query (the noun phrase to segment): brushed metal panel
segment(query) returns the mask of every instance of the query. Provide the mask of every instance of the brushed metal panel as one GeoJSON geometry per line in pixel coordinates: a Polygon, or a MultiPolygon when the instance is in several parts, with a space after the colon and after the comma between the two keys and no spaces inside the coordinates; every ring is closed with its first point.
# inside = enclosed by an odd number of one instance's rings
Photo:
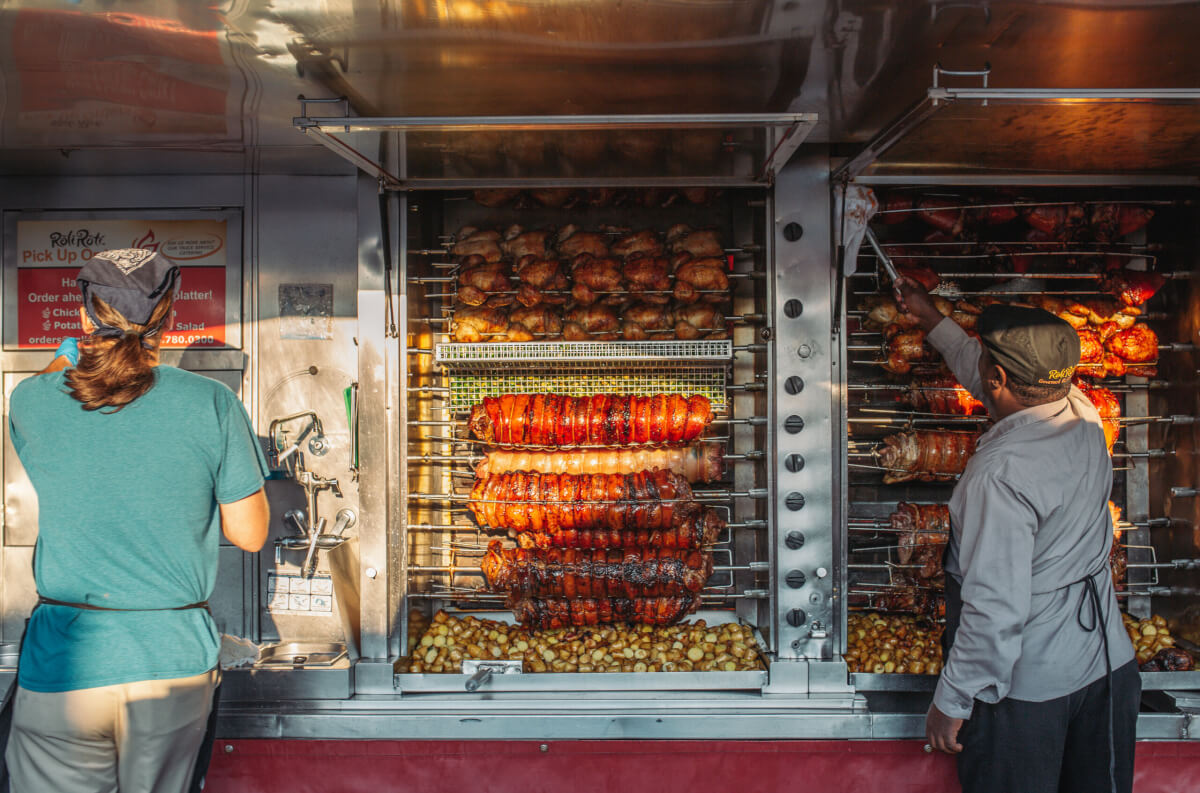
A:
{"type": "Polygon", "coordinates": [[[36,543],[38,520],[38,502],[35,490],[18,458],[12,445],[7,418],[9,414],[9,398],[16,385],[34,374],[30,372],[5,372],[3,382],[4,393],[3,450],[4,512],[4,546],[32,546],[36,543]]]}
{"type": "Polygon", "coordinates": [[[779,658],[830,659],[837,645],[844,602],[835,554],[840,542],[835,526],[835,499],[840,498],[835,472],[840,469],[840,457],[834,454],[834,408],[839,393],[832,372],[838,360],[837,342],[832,332],[832,285],[834,273],[830,258],[828,159],[818,155],[802,156],[781,172],[775,195],[773,271],[776,331],[773,349],[774,437],[775,473],[773,541],[774,545],[775,643],[779,658]],[[797,548],[787,546],[788,533],[801,532],[804,544],[797,548]],[[804,421],[799,432],[788,432],[785,426],[792,415],[804,421]],[[804,580],[798,586],[788,585],[789,574],[802,573],[804,580]],[[788,624],[789,612],[803,617],[796,625],[788,624]],[[786,461],[795,454],[794,462],[790,471],[786,461]],[[804,498],[798,507],[795,496],[804,498]]]}
{"type": "Polygon", "coordinates": [[[2,603],[0,603],[0,638],[7,642],[19,641],[24,628],[24,622],[31,612],[36,603],[37,597],[33,574],[33,547],[29,546],[0,548],[3,559],[2,603]]]}

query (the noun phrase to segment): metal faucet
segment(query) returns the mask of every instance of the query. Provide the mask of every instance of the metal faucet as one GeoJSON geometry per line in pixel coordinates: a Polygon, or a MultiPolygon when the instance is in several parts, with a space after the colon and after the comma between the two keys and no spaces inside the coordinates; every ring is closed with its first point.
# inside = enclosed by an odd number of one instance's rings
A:
{"type": "Polygon", "coordinates": [[[335,529],[332,534],[324,534],[326,520],[318,515],[318,493],[329,489],[338,499],[343,497],[338,479],[322,477],[305,468],[301,445],[307,438],[309,452],[323,457],[327,448],[320,419],[315,412],[308,410],[272,421],[269,432],[274,462],[304,489],[306,501],[306,511],[292,510],[284,515],[285,524],[290,522],[297,530],[291,537],[281,537],[275,541],[276,564],[281,563],[281,549],[304,549],[306,553],[300,572],[306,577],[311,577],[316,571],[318,550],[336,548],[344,542],[343,531],[356,522],[355,512],[344,508],[337,513],[335,529]],[[284,425],[306,419],[308,420],[289,445],[284,425]]]}
{"type": "Polygon", "coordinates": [[[333,532],[325,534],[326,519],[320,517],[315,526],[308,526],[303,512],[299,510],[292,510],[284,514],[285,523],[291,523],[298,532],[292,536],[277,538],[274,543],[276,554],[276,564],[281,563],[281,549],[298,550],[302,549],[307,552],[300,573],[307,578],[315,574],[317,563],[317,555],[320,550],[331,550],[346,542],[345,530],[356,524],[356,514],[352,509],[344,508],[337,512],[333,532]]]}

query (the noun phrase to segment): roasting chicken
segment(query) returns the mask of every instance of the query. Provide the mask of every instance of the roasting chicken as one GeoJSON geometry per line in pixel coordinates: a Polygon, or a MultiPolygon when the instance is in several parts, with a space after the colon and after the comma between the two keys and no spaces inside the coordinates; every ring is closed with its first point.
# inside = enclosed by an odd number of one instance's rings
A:
{"type": "Polygon", "coordinates": [[[663,244],[655,232],[648,230],[628,234],[618,239],[610,248],[613,255],[626,258],[633,258],[639,256],[661,256],[664,252],[663,244]]]}
{"type": "MultiPolygon", "coordinates": [[[[891,326],[896,331],[919,327],[919,322],[914,315],[904,312],[892,297],[883,295],[871,295],[865,299],[863,307],[866,312],[864,324],[873,329],[881,331],[891,326]]],[[[952,304],[943,298],[936,296],[931,296],[935,306],[944,316],[948,316],[953,310],[952,304]]]]}
{"type": "Polygon", "coordinates": [[[519,226],[512,226],[506,231],[504,241],[500,243],[501,251],[511,260],[518,261],[526,256],[532,256],[536,258],[545,258],[547,254],[547,248],[546,244],[552,233],[548,231],[526,231],[519,226]]]}
{"type": "Polygon", "coordinates": [[[672,283],[669,277],[669,261],[663,257],[647,255],[631,259],[625,262],[621,270],[631,295],[646,302],[664,304],[669,303],[672,287],[672,283]]]}
{"type": "Polygon", "coordinates": [[[623,320],[627,323],[633,323],[648,331],[666,330],[671,328],[674,315],[666,306],[655,303],[641,302],[632,304],[622,310],[621,315],[623,320]]]}
{"type": "Polygon", "coordinates": [[[914,197],[911,193],[897,192],[892,192],[879,196],[880,210],[877,216],[878,220],[887,225],[897,225],[905,222],[913,215],[911,211],[914,205],[914,197]]]}
{"type": "Polygon", "coordinates": [[[950,520],[948,506],[940,504],[928,504],[922,505],[900,502],[890,518],[891,528],[900,533],[897,551],[897,559],[901,564],[915,568],[914,577],[919,580],[937,586],[943,575],[942,560],[944,551],[950,536],[950,520]]]}
{"type": "Polygon", "coordinates": [[[688,259],[675,268],[674,298],[682,303],[693,303],[699,301],[718,303],[728,300],[729,281],[726,261],[718,258],[688,259]]]}
{"type": "Polygon", "coordinates": [[[958,206],[949,206],[947,199],[929,197],[919,199],[916,205],[918,209],[916,214],[923,221],[952,238],[957,238],[961,236],[964,230],[966,219],[965,208],[958,206]]]}
{"type": "Polygon", "coordinates": [[[714,418],[709,400],[701,395],[686,397],[678,394],[647,396],[609,395],[599,394],[588,397],[573,397],[554,394],[507,394],[500,397],[485,397],[482,403],[472,406],[469,427],[474,437],[488,443],[568,447],[586,445],[623,445],[635,443],[685,443],[698,439],[714,418]]]}
{"type": "Polygon", "coordinates": [[[517,621],[530,628],[547,629],[590,626],[620,622],[665,626],[673,624],[694,611],[699,606],[700,598],[694,595],[680,595],[670,597],[648,598],[611,598],[545,599],[512,597],[507,604],[517,621]]]}
{"type": "Polygon", "coordinates": [[[886,485],[912,481],[945,481],[955,478],[963,472],[968,459],[973,452],[979,433],[932,430],[904,432],[888,436],[876,450],[880,465],[885,469],[883,480],[886,485]]]}
{"type": "Polygon", "coordinates": [[[467,258],[458,276],[458,289],[455,297],[462,304],[478,306],[499,293],[506,293],[512,290],[512,285],[508,277],[506,265],[501,262],[486,262],[474,255],[467,258]]]}
{"type": "Polygon", "coordinates": [[[563,336],[566,341],[598,341],[613,340],[617,338],[621,323],[615,311],[609,305],[579,305],[564,312],[563,336]]]}
{"type": "Polygon", "coordinates": [[[668,230],[667,238],[670,251],[674,254],[685,253],[696,259],[711,258],[721,258],[725,256],[724,248],[716,232],[711,230],[694,231],[686,225],[680,224],[668,230]]]}
{"type": "Polygon", "coordinates": [[[492,540],[481,565],[489,587],[493,590],[535,597],[590,598],[666,597],[700,592],[713,572],[712,553],[703,551],[650,548],[612,550],[566,549],[531,550],[525,549],[504,549],[501,541],[492,540]]]}
{"type": "Polygon", "coordinates": [[[499,244],[500,240],[499,232],[490,230],[486,231],[468,227],[460,230],[456,237],[457,241],[451,250],[452,255],[459,257],[480,256],[484,260],[490,262],[499,262],[502,257],[502,252],[499,244]]]}
{"type": "Polygon", "coordinates": [[[913,379],[903,397],[915,410],[942,415],[962,416],[981,415],[986,414],[986,409],[982,402],[976,399],[952,376],[941,375],[913,379]]]}
{"type": "Polygon", "coordinates": [[[599,233],[579,231],[575,225],[568,225],[559,231],[557,249],[560,255],[570,261],[583,254],[587,254],[598,259],[604,259],[610,255],[607,235],[599,233]]]}
{"type": "Polygon", "coordinates": [[[1139,324],[1125,330],[1121,330],[1108,339],[1105,345],[1106,349],[1119,357],[1128,364],[1152,362],[1158,359],[1158,338],[1154,331],[1145,325],[1139,324]]]}
{"type": "Polygon", "coordinates": [[[1102,421],[1107,448],[1111,454],[1120,429],[1121,405],[1115,394],[1109,389],[1092,385],[1085,380],[1076,379],[1075,384],[1090,400],[1096,408],[1102,421]]]}
{"type": "Polygon", "coordinates": [[[1092,204],[1091,208],[1090,224],[1093,235],[1099,242],[1110,242],[1124,237],[1145,227],[1154,215],[1154,210],[1146,207],[1129,204],[1092,204]]]}
{"type": "Polygon", "coordinates": [[[680,339],[691,339],[704,338],[713,339],[726,338],[728,334],[724,314],[711,303],[697,303],[681,306],[673,312],[675,319],[674,329],[676,337],[680,339]]]}
{"type": "Polygon", "coordinates": [[[508,315],[510,322],[522,326],[534,336],[545,338],[559,335],[563,330],[563,320],[557,311],[544,307],[534,306],[536,307],[522,307],[514,309],[508,315]]]}
{"type": "Polygon", "coordinates": [[[1155,272],[1122,269],[1110,271],[1101,277],[1100,288],[1118,299],[1124,306],[1139,307],[1151,298],[1166,283],[1166,278],[1160,274],[1155,272]]]}
{"type": "Polygon", "coordinates": [[[477,343],[485,341],[496,341],[495,337],[505,333],[509,325],[509,320],[505,311],[483,307],[460,308],[455,312],[451,326],[451,336],[456,343],[477,343]]]}
{"type": "Polygon", "coordinates": [[[568,289],[569,282],[561,262],[557,259],[541,259],[528,254],[518,262],[515,272],[520,282],[517,290],[516,301],[529,308],[544,303],[558,304],[566,301],[564,294],[568,289]]]}
{"type": "Polygon", "coordinates": [[[494,530],[510,530],[517,533],[553,534],[565,528],[585,529],[640,530],[672,529],[698,513],[700,508],[693,499],[691,488],[683,477],[666,470],[658,469],[630,474],[597,474],[587,475],[553,474],[517,471],[477,478],[471,491],[468,507],[481,527],[494,530]]]}
{"type": "Polygon", "coordinates": [[[872,604],[873,608],[883,611],[904,613],[927,617],[934,620],[945,618],[945,602],[943,597],[934,590],[916,585],[899,587],[873,597],[872,604]]]}
{"type": "Polygon", "coordinates": [[[697,443],[685,447],[563,451],[521,451],[491,450],[475,468],[476,477],[484,477],[489,474],[516,471],[533,471],[558,474],[627,474],[645,470],[664,469],[683,476],[688,482],[719,482],[724,474],[724,447],[714,443],[697,443]]]}
{"type": "Polygon", "coordinates": [[[614,529],[608,528],[580,529],[562,526],[553,532],[510,532],[520,548],[647,548],[682,549],[705,548],[715,543],[726,524],[717,510],[710,508],[696,510],[686,508],[682,519],[672,527],[651,529],[614,529]]]}
{"type": "Polygon", "coordinates": [[[1089,328],[1081,328],[1076,331],[1079,337],[1080,347],[1080,364],[1091,364],[1100,362],[1104,356],[1104,345],[1098,332],[1089,328]]]}
{"type": "Polygon", "coordinates": [[[619,262],[610,258],[596,258],[586,254],[577,257],[573,262],[571,276],[574,285],[571,294],[575,301],[581,305],[588,306],[598,301],[605,293],[620,292],[623,286],[622,268],[619,262]]]}
{"type": "Polygon", "coordinates": [[[934,362],[941,358],[925,341],[925,332],[918,327],[894,333],[886,342],[886,359],[882,366],[885,370],[894,374],[907,374],[912,371],[913,364],[934,362]]]}

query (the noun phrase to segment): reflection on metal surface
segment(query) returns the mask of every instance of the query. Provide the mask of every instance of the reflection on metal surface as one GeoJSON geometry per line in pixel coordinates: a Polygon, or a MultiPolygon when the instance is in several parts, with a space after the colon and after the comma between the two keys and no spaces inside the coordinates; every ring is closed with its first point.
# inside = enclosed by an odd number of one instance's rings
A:
{"type": "Polygon", "coordinates": [[[621,184],[657,182],[731,184],[770,182],[815,125],[815,114],[653,115],[615,116],[391,117],[353,117],[342,100],[311,100],[300,97],[302,115],[310,102],[341,103],[343,116],[299,116],[292,121],[299,130],[315,134],[321,143],[391,188],[466,186],[535,183],[621,184]],[[405,161],[390,171],[369,154],[361,141],[374,142],[369,133],[381,133],[403,143],[405,161]]]}
{"type": "Polygon", "coordinates": [[[892,145],[865,174],[870,175],[938,173],[1127,173],[1200,174],[1200,92],[1169,93],[1162,99],[1079,94],[1057,95],[1053,92],[1031,92],[1018,99],[1022,92],[976,91],[989,99],[957,99],[944,105],[892,145]]]}
{"type": "Polygon", "coordinates": [[[0,147],[158,146],[224,148],[297,145],[287,126],[296,94],[347,96],[359,115],[452,116],[816,111],[824,121],[815,140],[866,141],[925,92],[934,61],[966,70],[990,62],[994,85],[1144,87],[1189,85],[1194,79],[1192,32],[1200,22],[1200,3],[867,3],[860,0],[642,0],[635,4],[570,0],[455,1],[243,0],[218,6],[163,0],[138,4],[136,14],[114,11],[111,2],[80,0],[64,10],[25,0],[15,0],[0,9],[0,61],[6,100],[0,127],[0,147]]]}

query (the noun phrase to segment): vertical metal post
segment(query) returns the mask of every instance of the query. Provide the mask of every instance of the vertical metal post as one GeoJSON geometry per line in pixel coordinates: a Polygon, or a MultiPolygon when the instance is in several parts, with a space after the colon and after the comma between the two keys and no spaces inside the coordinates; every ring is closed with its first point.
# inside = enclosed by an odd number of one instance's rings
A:
{"type": "Polygon", "coordinates": [[[836,645],[834,602],[834,500],[839,496],[830,486],[835,477],[832,364],[836,353],[832,346],[832,315],[829,166],[826,157],[810,155],[783,169],[776,182],[773,231],[775,340],[773,346],[774,437],[773,462],[775,478],[773,537],[775,610],[773,629],[779,659],[831,659],[836,645]]]}
{"type": "Polygon", "coordinates": [[[386,323],[385,274],[378,182],[373,178],[360,173],[357,186],[358,240],[358,340],[360,496],[359,534],[361,598],[361,658],[355,666],[355,693],[390,693],[392,689],[391,664],[388,659],[389,593],[388,527],[389,519],[388,491],[393,472],[389,470],[389,414],[386,323]]]}
{"type": "MultiPolygon", "coordinates": [[[[1150,466],[1153,460],[1144,457],[1129,459],[1129,470],[1126,474],[1126,488],[1125,519],[1131,521],[1146,521],[1150,516],[1150,466]]],[[[1130,452],[1147,452],[1149,445],[1149,423],[1126,425],[1125,430],[1125,449],[1130,452]]],[[[1136,416],[1149,415],[1149,391],[1145,389],[1134,389],[1126,397],[1126,414],[1136,416]]],[[[1127,600],[1126,609],[1130,614],[1139,618],[1149,618],[1151,613],[1150,597],[1145,595],[1131,595],[1127,600]]],[[[1136,546],[1152,545],[1151,534],[1147,528],[1124,531],[1122,539],[1126,544],[1136,546]]],[[[1128,575],[1129,584],[1149,582],[1152,578],[1151,571],[1145,568],[1130,568],[1128,575]]],[[[1152,561],[1151,553],[1141,548],[1133,548],[1128,553],[1128,562],[1133,563],[1148,563],[1152,561]]],[[[1130,378],[1134,382],[1145,381],[1139,378],[1130,378]]],[[[1136,592],[1141,588],[1132,586],[1131,591],[1136,592]]]]}

